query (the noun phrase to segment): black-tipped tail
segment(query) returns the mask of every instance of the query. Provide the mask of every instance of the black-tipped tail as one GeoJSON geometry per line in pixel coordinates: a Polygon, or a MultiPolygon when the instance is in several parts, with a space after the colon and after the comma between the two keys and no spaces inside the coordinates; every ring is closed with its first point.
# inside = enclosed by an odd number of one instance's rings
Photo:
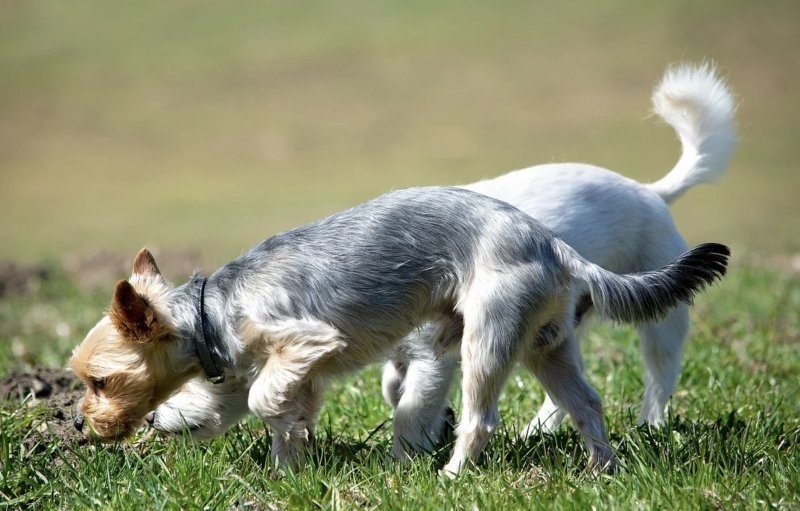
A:
{"type": "Polygon", "coordinates": [[[720,278],[725,275],[730,255],[730,249],[722,244],[708,243],[693,248],[662,268],[652,271],[622,275],[617,275],[589,263],[578,270],[578,275],[586,280],[591,291],[592,299],[600,314],[610,319],[626,323],[640,323],[660,319],[681,302],[691,303],[695,295],[720,278]]]}
{"type": "Polygon", "coordinates": [[[691,295],[680,299],[691,303],[692,296],[715,281],[720,279],[726,274],[731,252],[727,246],[715,243],[706,243],[697,246],[680,256],[676,260],[659,270],[673,274],[679,280],[678,284],[686,286],[685,289],[690,290],[691,295]]]}

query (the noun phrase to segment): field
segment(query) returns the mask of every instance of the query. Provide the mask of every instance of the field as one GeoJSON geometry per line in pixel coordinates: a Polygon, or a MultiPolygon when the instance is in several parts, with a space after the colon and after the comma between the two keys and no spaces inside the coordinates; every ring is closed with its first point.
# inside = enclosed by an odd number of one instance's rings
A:
{"type": "Polygon", "coordinates": [[[142,1],[134,3],[32,1],[4,3],[0,16],[0,376],[0,508],[217,509],[293,509],[702,508],[800,508],[800,356],[800,216],[797,127],[800,116],[800,4],[790,1],[639,2],[610,0],[581,5],[534,2],[319,2],[312,6],[291,2],[142,1]],[[648,116],[650,91],[668,64],[713,58],[738,96],[739,147],[726,176],[716,185],[696,188],[672,207],[678,227],[690,243],[719,240],[734,247],[730,276],[697,300],[682,379],[671,403],[671,423],[662,432],[636,426],[643,377],[635,332],[602,324],[584,342],[588,378],[604,398],[606,418],[622,467],[615,477],[595,477],[585,471],[586,453],[572,428],[518,442],[514,434],[532,417],[543,396],[538,385],[524,373],[514,374],[500,404],[503,423],[476,470],[453,482],[436,476],[452,445],[407,465],[390,460],[391,412],[381,399],[376,367],[336,383],[326,402],[309,468],[276,478],[267,464],[269,434],[253,417],[210,444],[140,433],[132,442],[101,447],[80,441],[71,426],[78,387],[62,369],[71,351],[106,307],[112,283],[129,271],[130,259],[143,244],[155,250],[163,271],[176,283],[198,266],[207,272],[268,235],[317,218],[392,189],[421,184],[465,183],[536,163],[579,160],[609,167],[637,180],[656,181],[675,163],[679,148],[670,129],[648,116]]]}

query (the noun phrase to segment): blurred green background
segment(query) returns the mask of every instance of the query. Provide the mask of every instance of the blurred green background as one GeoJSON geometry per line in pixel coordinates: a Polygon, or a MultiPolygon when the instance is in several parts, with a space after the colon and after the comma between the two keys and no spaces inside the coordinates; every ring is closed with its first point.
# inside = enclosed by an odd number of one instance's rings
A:
{"type": "Polygon", "coordinates": [[[740,142],[729,172],[718,185],[696,188],[672,207],[678,226],[691,243],[707,240],[726,242],[753,259],[800,252],[799,216],[800,2],[767,0],[542,2],[536,1],[341,2],[154,0],[115,2],[92,0],[4,0],[0,14],[0,259],[35,261],[107,249],[132,255],[143,245],[172,249],[195,248],[211,263],[221,263],[270,234],[317,218],[392,189],[415,185],[464,183],[538,163],[572,161],[596,163],[642,181],[658,180],[675,163],[680,149],[670,128],[648,116],[650,92],[669,63],[714,59],[738,96],[740,142]]]}

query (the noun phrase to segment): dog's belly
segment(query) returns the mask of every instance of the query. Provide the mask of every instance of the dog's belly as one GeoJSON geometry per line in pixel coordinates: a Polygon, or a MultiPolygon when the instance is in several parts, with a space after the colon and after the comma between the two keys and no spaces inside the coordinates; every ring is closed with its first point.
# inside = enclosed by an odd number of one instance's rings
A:
{"type": "Polygon", "coordinates": [[[407,323],[404,328],[398,329],[397,324],[387,325],[381,331],[361,332],[357,335],[345,335],[347,346],[324,364],[320,369],[332,375],[356,371],[370,364],[384,362],[402,352],[409,358],[439,356],[447,352],[458,349],[463,332],[463,318],[451,310],[444,312],[422,314],[419,319],[407,323]]]}
{"type": "Polygon", "coordinates": [[[319,370],[329,375],[333,376],[344,373],[354,372],[364,368],[367,365],[387,360],[392,355],[394,343],[388,344],[366,343],[349,340],[346,348],[338,353],[320,366],[319,370]]]}

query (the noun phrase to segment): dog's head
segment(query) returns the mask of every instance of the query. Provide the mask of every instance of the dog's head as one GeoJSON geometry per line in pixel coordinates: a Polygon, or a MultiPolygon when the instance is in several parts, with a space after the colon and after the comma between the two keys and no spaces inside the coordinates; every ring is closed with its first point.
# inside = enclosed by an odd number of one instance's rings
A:
{"type": "Polygon", "coordinates": [[[104,441],[114,441],[130,435],[141,423],[145,415],[166,399],[180,385],[181,376],[187,369],[174,366],[169,353],[174,336],[174,323],[166,303],[169,286],[159,270],[152,255],[144,248],[135,258],[132,275],[129,280],[117,283],[108,313],[92,328],[84,340],[74,351],[69,365],[78,377],[86,384],[87,390],[79,405],[79,412],[75,425],[89,436],[95,436],[104,441]],[[90,427],[84,429],[84,419],[90,427]]]}

